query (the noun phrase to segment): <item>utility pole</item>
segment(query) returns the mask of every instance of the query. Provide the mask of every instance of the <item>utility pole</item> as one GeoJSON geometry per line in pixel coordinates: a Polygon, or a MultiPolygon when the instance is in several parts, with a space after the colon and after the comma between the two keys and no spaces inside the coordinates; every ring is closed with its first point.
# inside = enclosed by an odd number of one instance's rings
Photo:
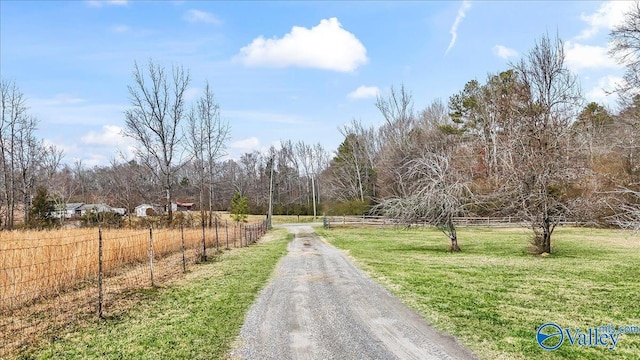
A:
{"type": "Polygon", "coordinates": [[[315,175],[312,174],[311,181],[312,179],[312,188],[313,206],[313,219],[315,220],[317,215],[316,206],[316,197],[315,184],[315,180],[314,182],[315,175]]]}
{"type": "Polygon", "coordinates": [[[267,228],[269,231],[272,227],[272,222],[273,210],[272,206],[273,200],[273,174],[274,162],[274,158],[272,155],[271,160],[270,180],[269,197],[269,206],[267,218],[267,228]]]}

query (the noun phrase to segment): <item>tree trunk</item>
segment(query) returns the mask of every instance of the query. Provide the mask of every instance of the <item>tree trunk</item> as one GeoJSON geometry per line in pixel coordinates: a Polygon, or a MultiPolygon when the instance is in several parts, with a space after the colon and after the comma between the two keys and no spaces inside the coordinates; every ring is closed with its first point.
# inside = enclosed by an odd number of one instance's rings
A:
{"type": "MultiPolygon", "coordinates": [[[[167,184],[166,193],[166,199],[168,215],[168,224],[171,224],[173,217],[172,203],[170,186],[168,185],[167,184]]],[[[167,181],[169,181],[168,178],[167,181]]]]}
{"type": "Polygon", "coordinates": [[[534,234],[533,244],[535,247],[535,254],[551,254],[551,236],[554,229],[549,220],[546,219],[541,222],[537,223],[533,226],[534,234]]]}
{"type": "Polygon", "coordinates": [[[313,217],[315,221],[317,215],[316,204],[316,200],[315,185],[314,178],[313,176],[311,177],[312,183],[312,188],[313,206],[313,217]]]}
{"type": "Polygon", "coordinates": [[[449,250],[449,251],[453,252],[457,252],[461,251],[461,249],[458,244],[457,237],[458,236],[452,236],[454,237],[450,237],[451,243],[449,250]]]}
{"type": "Polygon", "coordinates": [[[551,230],[550,223],[549,219],[545,219],[543,223],[543,235],[542,233],[543,238],[542,245],[543,245],[541,249],[543,253],[551,254],[551,230]]]}

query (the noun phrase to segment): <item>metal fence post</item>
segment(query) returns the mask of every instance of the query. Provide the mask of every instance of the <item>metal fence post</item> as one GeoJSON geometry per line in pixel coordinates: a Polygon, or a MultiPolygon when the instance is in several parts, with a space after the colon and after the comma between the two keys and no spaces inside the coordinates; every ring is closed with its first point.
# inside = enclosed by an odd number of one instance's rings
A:
{"type": "Polygon", "coordinates": [[[99,318],[103,318],[103,245],[102,232],[100,227],[97,235],[99,235],[98,240],[98,314],[99,318]]]}

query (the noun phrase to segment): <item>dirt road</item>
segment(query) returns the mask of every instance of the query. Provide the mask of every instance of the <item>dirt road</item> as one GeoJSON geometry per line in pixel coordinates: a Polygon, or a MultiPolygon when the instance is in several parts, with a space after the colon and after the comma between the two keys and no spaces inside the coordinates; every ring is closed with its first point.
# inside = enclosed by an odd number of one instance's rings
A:
{"type": "Polygon", "coordinates": [[[229,354],[232,359],[464,359],[474,359],[472,353],[457,342],[454,338],[438,333],[419,315],[405,306],[396,298],[368,277],[340,252],[317,237],[309,226],[285,226],[297,236],[288,246],[289,253],[279,263],[274,277],[248,313],[235,349],[229,354]]]}

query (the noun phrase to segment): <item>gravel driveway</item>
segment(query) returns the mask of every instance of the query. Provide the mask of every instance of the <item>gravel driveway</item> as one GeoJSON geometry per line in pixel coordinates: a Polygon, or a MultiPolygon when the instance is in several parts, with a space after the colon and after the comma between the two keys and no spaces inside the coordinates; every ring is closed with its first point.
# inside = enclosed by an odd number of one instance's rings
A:
{"type": "Polygon", "coordinates": [[[472,353],[453,338],[437,332],[417,313],[409,309],[387,291],[368,277],[339,251],[316,236],[310,226],[284,226],[295,234],[295,238],[288,246],[289,253],[279,263],[274,277],[264,290],[248,313],[235,349],[229,354],[232,359],[467,359],[474,359],[472,353]]]}

